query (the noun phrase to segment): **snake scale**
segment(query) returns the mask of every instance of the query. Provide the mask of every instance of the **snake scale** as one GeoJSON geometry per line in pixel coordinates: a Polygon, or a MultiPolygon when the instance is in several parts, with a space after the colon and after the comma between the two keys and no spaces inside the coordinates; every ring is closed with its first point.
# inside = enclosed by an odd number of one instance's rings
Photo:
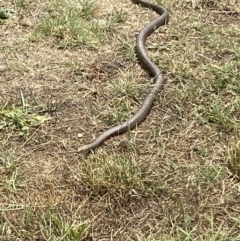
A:
{"type": "Polygon", "coordinates": [[[133,3],[138,4],[144,7],[152,9],[160,15],[157,19],[153,21],[141,30],[137,38],[136,45],[136,51],[138,59],[143,68],[147,70],[150,75],[154,77],[154,83],[152,88],[142,103],[141,107],[138,110],[132,117],[125,122],[109,129],[104,132],[92,142],[88,144],[81,146],[78,150],[78,152],[82,151],[86,151],[93,150],[97,148],[103,144],[106,140],[113,136],[119,135],[124,133],[135,128],[141,124],[145,120],[149,113],[152,107],[155,97],[159,92],[162,89],[164,80],[161,71],[157,65],[153,63],[147,53],[146,54],[145,44],[147,37],[153,33],[157,28],[163,25],[167,24],[169,17],[168,11],[164,8],[153,3],[149,3],[142,0],[132,0],[133,3]]]}

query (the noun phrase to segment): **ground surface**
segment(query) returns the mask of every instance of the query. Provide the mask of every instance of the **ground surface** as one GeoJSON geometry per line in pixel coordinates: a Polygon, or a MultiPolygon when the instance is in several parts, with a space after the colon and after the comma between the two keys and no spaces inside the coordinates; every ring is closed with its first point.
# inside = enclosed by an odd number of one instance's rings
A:
{"type": "Polygon", "coordinates": [[[0,240],[120,240],[154,241],[185,240],[240,240],[240,157],[239,131],[240,125],[240,27],[240,2],[236,0],[202,0],[190,1],[169,0],[158,2],[169,10],[171,17],[168,25],[157,30],[147,41],[149,55],[162,69],[166,82],[164,89],[158,96],[147,120],[135,130],[109,140],[100,148],[90,155],[75,152],[82,144],[86,144],[105,130],[125,120],[135,112],[151,86],[151,78],[138,64],[134,50],[136,36],[143,27],[158,16],[152,11],[135,5],[130,1],[103,0],[99,1],[10,0],[0,2],[0,29],[0,211],[0,240]]]}

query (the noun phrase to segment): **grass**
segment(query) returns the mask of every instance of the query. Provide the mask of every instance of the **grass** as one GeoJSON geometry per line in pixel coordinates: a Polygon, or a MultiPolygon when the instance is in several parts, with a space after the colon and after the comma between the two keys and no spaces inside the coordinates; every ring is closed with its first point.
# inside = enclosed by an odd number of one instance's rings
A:
{"type": "Polygon", "coordinates": [[[134,158],[129,158],[121,157],[114,155],[103,155],[96,157],[91,157],[89,163],[89,160],[83,163],[82,167],[76,170],[74,170],[76,178],[76,181],[83,190],[84,191],[89,190],[92,194],[97,196],[106,194],[114,196],[118,193],[119,195],[119,201],[124,200],[130,196],[135,195],[141,196],[152,195],[159,195],[164,189],[163,184],[157,173],[154,170],[154,165],[150,166],[145,164],[139,165],[134,158]]]}
{"type": "Polygon", "coordinates": [[[49,118],[31,113],[29,109],[23,110],[25,109],[21,108],[13,106],[11,110],[6,110],[4,109],[0,110],[0,130],[7,128],[14,131],[18,132],[19,136],[23,136],[28,134],[28,132],[31,127],[40,125],[49,118]]]}
{"type": "Polygon", "coordinates": [[[168,25],[157,30],[147,41],[146,46],[153,61],[161,67],[166,83],[164,88],[157,97],[152,110],[146,121],[135,130],[109,140],[97,150],[89,155],[75,152],[81,144],[85,144],[107,129],[126,120],[135,112],[151,87],[151,77],[140,67],[135,54],[135,40],[140,30],[156,16],[152,11],[133,4],[129,1],[48,1],[15,0],[1,4],[1,11],[6,10],[10,14],[0,20],[3,34],[0,43],[0,92],[0,239],[8,241],[19,240],[36,240],[81,241],[92,240],[165,241],[212,241],[239,240],[239,207],[240,147],[239,143],[240,83],[239,17],[240,7],[237,1],[176,1],[154,1],[170,10],[171,17],[168,25]]]}
{"type": "Polygon", "coordinates": [[[12,108],[6,109],[4,108],[0,109],[0,130],[6,129],[7,128],[11,131],[15,131],[17,132],[19,136],[27,136],[30,128],[32,127],[36,127],[40,125],[45,122],[45,121],[50,119],[50,117],[49,117],[35,113],[34,112],[33,108],[26,103],[23,95],[21,91],[20,90],[21,95],[22,105],[22,107],[17,107],[13,105],[12,108]]]}
{"type": "Polygon", "coordinates": [[[48,6],[49,12],[49,16],[38,25],[33,33],[32,40],[42,39],[40,38],[47,36],[54,38],[56,43],[60,42],[61,47],[66,47],[85,44],[89,45],[94,46],[100,42],[104,39],[103,31],[103,27],[98,24],[97,21],[93,21],[95,12],[97,12],[97,7],[92,1],[88,1],[84,0],[77,3],[74,1],[69,1],[67,5],[64,1],[50,1],[48,6]]]}

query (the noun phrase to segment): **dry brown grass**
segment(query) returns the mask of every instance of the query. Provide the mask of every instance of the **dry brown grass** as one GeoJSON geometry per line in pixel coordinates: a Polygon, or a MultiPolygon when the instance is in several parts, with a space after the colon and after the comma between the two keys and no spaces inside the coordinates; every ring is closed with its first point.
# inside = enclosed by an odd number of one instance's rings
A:
{"type": "Polygon", "coordinates": [[[25,0],[0,1],[2,9],[10,9],[10,18],[1,21],[0,48],[0,146],[0,240],[120,240],[152,241],[201,240],[239,240],[240,219],[239,198],[239,172],[240,68],[239,36],[240,2],[227,0],[181,1],[176,0],[160,1],[171,13],[169,25],[156,31],[147,42],[149,54],[163,71],[166,82],[164,89],[159,95],[147,120],[134,131],[109,140],[100,148],[90,155],[74,153],[80,145],[90,141],[106,129],[126,119],[135,111],[150,88],[151,81],[148,75],[139,65],[134,53],[135,38],[139,31],[157,15],[153,12],[135,5],[128,1],[96,1],[91,4],[87,1],[82,1],[25,0]],[[35,127],[31,121],[34,115],[41,119],[44,123],[35,127]]]}

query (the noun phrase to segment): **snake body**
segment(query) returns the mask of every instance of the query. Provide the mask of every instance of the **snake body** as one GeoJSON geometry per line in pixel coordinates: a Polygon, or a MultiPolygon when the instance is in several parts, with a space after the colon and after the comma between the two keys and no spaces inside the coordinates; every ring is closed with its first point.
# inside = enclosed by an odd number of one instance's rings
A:
{"type": "Polygon", "coordinates": [[[145,120],[149,113],[152,107],[155,97],[159,92],[162,89],[164,80],[161,71],[157,65],[153,63],[146,52],[145,46],[145,42],[148,36],[154,32],[157,28],[163,25],[167,24],[169,18],[169,14],[166,9],[155,4],[146,2],[142,0],[132,0],[133,3],[138,4],[151,9],[158,13],[160,16],[149,24],[143,29],[140,32],[137,38],[136,45],[136,51],[138,59],[144,69],[148,71],[150,75],[154,77],[154,84],[148,95],[146,97],[141,106],[138,110],[130,119],[125,122],[103,132],[100,136],[90,143],[82,146],[78,149],[79,153],[81,151],[93,150],[97,148],[103,144],[106,140],[113,136],[119,135],[124,133],[135,128],[141,124],[145,120]]]}

